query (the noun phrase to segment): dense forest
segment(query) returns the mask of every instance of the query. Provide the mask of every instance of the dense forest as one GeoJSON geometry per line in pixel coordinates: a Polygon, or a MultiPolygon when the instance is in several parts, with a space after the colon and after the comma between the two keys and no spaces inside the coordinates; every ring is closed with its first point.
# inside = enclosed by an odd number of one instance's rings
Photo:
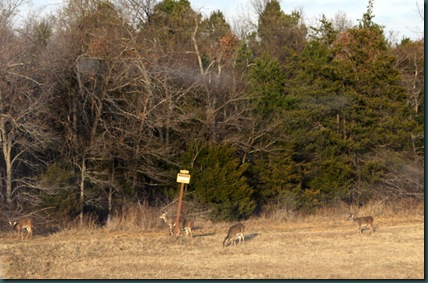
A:
{"type": "Polygon", "coordinates": [[[27,213],[36,213],[57,219],[82,221],[86,215],[96,215],[102,224],[112,215],[120,215],[126,205],[139,204],[159,209],[178,200],[179,186],[175,178],[181,169],[189,170],[192,179],[185,189],[184,199],[187,209],[207,211],[212,220],[238,220],[277,210],[311,213],[322,207],[339,204],[363,205],[371,201],[408,199],[424,201],[424,39],[414,40],[403,38],[398,42],[388,39],[373,13],[373,0],[369,0],[366,11],[354,25],[343,16],[330,19],[323,17],[313,26],[306,25],[300,11],[283,11],[277,0],[251,0],[258,18],[232,28],[220,10],[206,16],[194,10],[188,0],[104,0],[67,1],[62,8],[42,18],[34,14],[17,26],[17,15],[23,0],[5,0],[0,2],[0,201],[3,214],[9,217],[27,213]]]}

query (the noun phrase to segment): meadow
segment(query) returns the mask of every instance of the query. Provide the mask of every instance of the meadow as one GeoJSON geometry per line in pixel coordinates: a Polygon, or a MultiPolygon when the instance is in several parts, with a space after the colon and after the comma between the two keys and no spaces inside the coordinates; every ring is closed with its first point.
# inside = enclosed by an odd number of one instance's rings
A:
{"type": "MultiPolygon", "coordinates": [[[[46,235],[38,233],[36,225],[33,240],[17,240],[15,231],[1,232],[0,277],[8,279],[273,279],[424,279],[424,209],[422,204],[406,211],[389,209],[374,216],[375,232],[371,235],[368,229],[360,235],[357,228],[351,221],[347,221],[346,212],[341,210],[320,212],[316,215],[289,217],[285,220],[277,215],[255,218],[242,222],[246,225],[245,242],[239,245],[223,247],[222,243],[228,228],[233,223],[214,223],[200,219],[196,219],[193,239],[182,237],[176,239],[169,237],[167,229],[158,218],[152,215],[152,225],[135,227],[116,222],[105,227],[70,228],[46,235]]],[[[358,216],[364,216],[363,210],[358,216]]]]}

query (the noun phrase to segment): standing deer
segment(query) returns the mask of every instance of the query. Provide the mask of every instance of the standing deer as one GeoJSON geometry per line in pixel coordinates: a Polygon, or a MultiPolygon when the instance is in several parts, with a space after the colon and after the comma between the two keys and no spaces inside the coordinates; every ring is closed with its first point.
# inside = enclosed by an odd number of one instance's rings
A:
{"type": "Polygon", "coordinates": [[[190,238],[193,238],[193,235],[192,230],[194,226],[194,222],[193,221],[189,219],[185,219],[183,222],[183,227],[186,234],[186,237],[190,235],[190,238]]]}
{"type": "MultiPolygon", "coordinates": [[[[194,226],[194,222],[192,220],[184,218],[180,216],[179,221],[179,232],[182,228],[185,232],[187,237],[189,234],[192,239],[193,235],[192,230],[194,226]]],[[[168,212],[163,212],[159,218],[163,219],[168,226],[169,228],[169,234],[171,237],[174,233],[174,229],[176,224],[176,218],[174,217],[169,217],[167,213],[168,212]]]]}
{"type": "Polygon", "coordinates": [[[362,235],[362,231],[361,226],[370,227],[370,234],[372,234],[373,230],[373,222],[374,220],[372,216],[361,217],[359,218],[355,218],[353,214],[350,214],[348,220],[352,220],[354,224],[358,227],[360,235],[361,233],[362,235]]]}
{"type": "Polygon", "coordinates": [[[228,242],[232,241],[232,245],[235,245],[235,241],[237,237],[239,241],[238,244],[241,242],[241,237],[244,243],[245,239],[243,232],[244,234],[245,227],[241,222],[230,227],[226,236],[223,242],[223,246],[225,246],[229,243],[228,242]]]}
{"type": "Polygon", "coordinates": [[[12,221],[14,222],[9,221],[9,224],[13,227],[17,229],[18,235],[17,240],[21,235],[21,240],[23,240],[24,238],[23,237],[22,230],[25,229],[27,230],[27,235],[25,239],[31,238],[32,240],[32,234],[33,218],[31,217],[25,217],[18,221],[12,221]]]}

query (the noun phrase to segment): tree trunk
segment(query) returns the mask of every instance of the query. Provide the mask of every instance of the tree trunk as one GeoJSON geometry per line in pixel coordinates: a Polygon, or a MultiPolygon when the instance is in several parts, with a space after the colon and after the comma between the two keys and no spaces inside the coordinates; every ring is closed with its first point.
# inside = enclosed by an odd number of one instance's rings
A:
{"type": "Polygon", "coordinates": [[[108,200],[108,207],[107,224],[111,223],[110,222],[112,217],[112,200],[113,190],[112,186],[109,187],[108,200]]]}
{"type": "Polygon", "coordinates": [[[5,123],[3,117],[0,124],[0,142],[2,143],[3,147],[3,152],[4,158],[6,165],[6,200],[9,205],[12,201],[12,162],[11,155],[12,141],[12,137],[6,132],[6,128],[5,123]]]}
{"type": "Polygon", "coordinates": [[[112,217],[112,197],[114,193],[114,187],[113,189],[114,179],[114,167],[112,164],[110,178],[110,183],[108,197],[108,207],[107,224],[111,223],[110,222],[112,217]]]}
{"type": "Polygon", "coordinates": [[[87,158],[83,157],[81,169],[81,175],[80,194],[80,217],[79,215],[80,221],[80,225],[84,224],[83,223],[83,219],[84,201],[85,184],[86,170],[86,159],[87,158]]]}

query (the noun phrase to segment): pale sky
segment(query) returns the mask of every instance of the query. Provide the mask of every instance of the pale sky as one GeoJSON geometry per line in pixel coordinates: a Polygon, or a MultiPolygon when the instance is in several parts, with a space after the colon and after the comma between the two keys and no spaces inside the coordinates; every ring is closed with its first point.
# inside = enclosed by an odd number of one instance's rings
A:
{"type": "MultiPolygon", "coordinates": [[[[375,15],[374,22],[383,26],[387,38],[390,30],[395,33],[398,40],[405,36],[414,40],[423,38],[424,26],[423,18],[419,15],[418,6],[423,16],[424,2],[421,0],[374,0],[373,14],[375,15]]],[[[305,23],[308,25],[316,24],[323,14],[330,20],[339,12],[345,15],[347,19],[351,20],[353,24],[358,24],[357,20],[362,18],[364,12],[367,10],[368,0],[280,0],[282,10],[287,14],[294,10],[302,10],[305,18],[305,23]]],[[[221,10],[230,24],[241,16],[248,13],[250,9],[250,1],[246,0],[189,0],[193,8],[202,12],[203,14],[208,15],[213,11],[221,10]]],[[[45,11],[59,6],[66,1],[62,0],[32,0],[32,7],[39,9],[41,7],[45,11]]]]}

